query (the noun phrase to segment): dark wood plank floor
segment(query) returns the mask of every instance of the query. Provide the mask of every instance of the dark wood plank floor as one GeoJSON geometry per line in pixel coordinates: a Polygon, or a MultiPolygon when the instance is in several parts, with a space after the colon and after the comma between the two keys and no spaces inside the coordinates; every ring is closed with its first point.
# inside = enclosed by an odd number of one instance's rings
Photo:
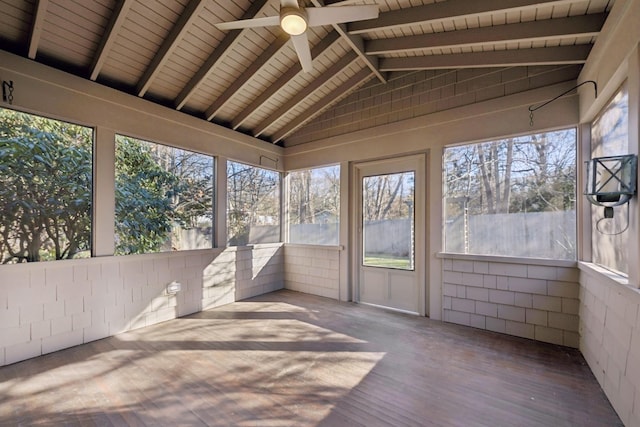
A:
{"type": "Polygon", "coordinates": [[[223,426],[589,426],[613,426],[622,425],[578,351],[359,305],[342,303],[288,291],[281,291],[0,368],[0,425],[174,426],[210,425],[223,426]]]}

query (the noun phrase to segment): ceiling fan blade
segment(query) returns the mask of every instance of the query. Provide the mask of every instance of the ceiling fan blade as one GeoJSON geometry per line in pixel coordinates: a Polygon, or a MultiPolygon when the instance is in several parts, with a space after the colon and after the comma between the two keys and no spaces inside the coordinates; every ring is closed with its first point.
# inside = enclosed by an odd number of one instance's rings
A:
{"type": "Polygon", "coordinates": [[[313,68],[311,54],[308,40],[306,32],[299,35],[292,35],[291,38],[295,50],[299,59],[301,65],[304,72],[311,72],[313,68]]]}
{"type": "Polygon", "coordinates": [[[215,24],[216,27],[221,30],[228,30],[248,28],[262,27],[269,26],[278,26],[280,23],[280,16],[271,16],[269,17],[258,18],[252,19],[240,20],[215,24]]]}
{"type": "Polygon", "coordinates": [[[308,17],[308,26],[318,26],[335,24],[339,23],[359,21],[377,18],[379,14],[379,10],[377,5],[361,5],[357,6],[342,6],[336,7],[306,8],[306,12],[308,17]]]}

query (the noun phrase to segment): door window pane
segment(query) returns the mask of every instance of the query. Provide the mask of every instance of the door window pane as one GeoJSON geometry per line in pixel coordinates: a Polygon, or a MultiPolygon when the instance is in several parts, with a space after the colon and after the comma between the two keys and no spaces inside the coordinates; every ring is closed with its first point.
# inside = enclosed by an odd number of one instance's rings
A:
{"type": "Polygon", "coordinates": [[[362,197],[363,205],[363,265],[367,266],[413,270],[414,266],[414,207],[415,173],[413,171],[400,173],[372,176],[363,178],[363,193],[362,197]]]}

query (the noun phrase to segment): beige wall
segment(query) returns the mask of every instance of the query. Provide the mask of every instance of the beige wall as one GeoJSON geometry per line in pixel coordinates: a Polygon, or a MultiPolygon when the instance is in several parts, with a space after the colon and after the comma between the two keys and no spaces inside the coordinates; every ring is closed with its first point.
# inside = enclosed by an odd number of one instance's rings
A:
{"type": "Polygon", "coordinates": [[[580,65],[551,66],[504,67],[454,70],[432,70],[391,73],[387,83],[372,80],[286,139],[287,147],[307,142],[355,132],[362,129],[377,127],[435,113],[531,90],[562,82],[575,80],[580,71],[580,65]]]}
{"type": "MultiPolygon", "coordinates": [[[[426,292],[427,314],[434,319],[443,319],[442,264],[437,255],[442,249],[442,158],[443,148],[448,145],[512,135],[523,134],[541,130],[575,126],[578,121],[577,96],[569,96],[558,101],[539,113],[532,128],[529,121],[528,106],[545,101],[574,86],[574,80],[497,99],[489,100],[399,122],[384,125],[343,135],[335,136],[285,149],[285,169],[292,170],[341,162],[343,168],[348,168],[355,162],[387,157],[399,156],[420,152],[427,152],[427,254],[424,262],[427,267],[427,287],[426,292]]],[[[345,246],[344,255],[348,254],[350,250],[348,230],[343,230],[340,240],[345,246]]],[[[352,197],[348,191],[342,191],[341,206],[348,206],[352,197]]],[[[349,269],[349,258],[343,260],[340,268],[349,269]]],[[[347,295],[352,298],[352,289],[347,289],[347,295]]],[[[342,182],[344,190],[352,187],[342,182]]],[[[350,216],[342,216],[343,223],[350,216]]]]}
{"type": "MultiPolygon", "coordinates": [[[[580,350],[625,425],[640,426],[640,351],[640,249],[640,212],[637,196],[630,202],[629,245],[615,249],[627,251],[629,259],[628,277],[620,276],[587,262],[580,262],[580,305],[579,314],[580,350]]],[[[586,87],[580,90],[580,122],[588,125],[626,79],[629,92],[629,151],[637,154],[639,150],[640,80],[640,0],[618,0],[615,4],[605,25],[604,32],[598,39],[580,76],[580,81],[591,80],[597,81],[599,93],[595,99],[593,89],[586,87]]],[[[587,246],[592,225],[588,217],[582,216],[582,234],[587,246]]],[[[583,134],[584,157],[588,154],[588,134],[583,134]]],[[[585,261],[589,261],[589,246],[583,249],[585,261]]]]}
{"type": "MultiPolygon", "coordinates": [[[[261,154],[279,160],[278,165],[282,169],[282,148],[260,141],[248,136],[188,115],[71,75],[0,50],[0,80],[12,80],[15,88],[13,106],[18,109],[101,129],[106,129],[130,136],[201,152],[230,158],[259,166],[261,154]]],[[[270,161],[266,167],[274,168],[270,161]]],[[[2,107],[12,107],[4,103],[2,107]]]]}

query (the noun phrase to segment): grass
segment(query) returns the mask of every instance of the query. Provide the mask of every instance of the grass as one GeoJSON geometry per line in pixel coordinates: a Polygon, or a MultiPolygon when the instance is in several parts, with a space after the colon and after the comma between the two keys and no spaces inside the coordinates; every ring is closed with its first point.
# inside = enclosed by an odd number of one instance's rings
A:
{"type": "Polygon", "coordinates": [[[388,255],[377,254],[374,256],[365,256],[364,261],[364,266],[375,267],[392,268],[409,270],[413,269],[411,267],[410,259],[406,257],[396,257],[388,255]]]}

